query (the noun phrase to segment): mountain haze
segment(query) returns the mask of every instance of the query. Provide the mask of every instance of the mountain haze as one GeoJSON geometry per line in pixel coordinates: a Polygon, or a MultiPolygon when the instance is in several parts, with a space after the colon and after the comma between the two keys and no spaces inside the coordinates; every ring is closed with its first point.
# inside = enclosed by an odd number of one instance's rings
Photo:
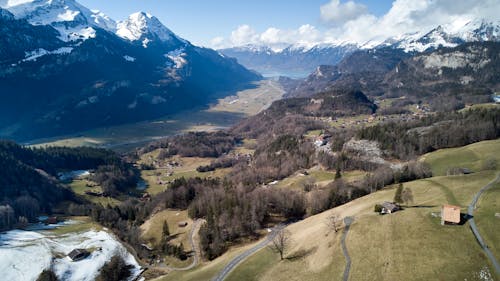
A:
{"type": "Polygon", "coordinates": [[[118,23],[97,11],[91,11],[73,0],[40,1],[36,0],[10,6],[11,1],[0,1],[1,12],[0,16],[2,35],[0,49],[0,90],[1,94],[0,135],[21,140],[58,135],[98,127],[150,119],[208,103],[217,97],[218,93],[232,91],[248,85],[252,81],[260,79],[260,75],[248,70],[232,59],[222,56],[214,50],[198,47],[177,36],[152,15],[140,12],[132,15],[126,20],[118,23]]]}

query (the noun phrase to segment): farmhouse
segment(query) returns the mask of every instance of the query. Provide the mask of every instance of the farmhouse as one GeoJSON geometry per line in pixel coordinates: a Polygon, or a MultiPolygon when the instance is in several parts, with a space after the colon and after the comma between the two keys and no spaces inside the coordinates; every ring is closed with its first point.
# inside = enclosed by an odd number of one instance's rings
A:
{"type": "Polygon", "coordinates": [[[381,214],[390,214],[400,210],[401,209],[400,206],[394,203],[389,202],[385,202],[381,204],[382,208],[381,210],[381,214]]]}
{"type": "Polygon", "coordinates": [[[68,255],[69,258],[73,261],[78,261],[84,259],[90,255],[90,254],[87,250],[83,249],[73,249],[68,255]]]}
{"type": "Polygon", "coordinates": [[[460,223],[460,219],[461,217],[460,212],[460,208],[459,206],[449,205],[444,205],[442,206],[441,215],[441,224],[444,225],[447,223],[457,224],[460,223]]]}

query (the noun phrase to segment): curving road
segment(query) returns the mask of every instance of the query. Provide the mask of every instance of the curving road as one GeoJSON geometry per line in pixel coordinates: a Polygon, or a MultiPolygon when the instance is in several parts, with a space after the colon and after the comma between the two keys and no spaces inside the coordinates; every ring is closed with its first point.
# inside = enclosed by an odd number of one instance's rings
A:
{"type": "Polygon", "coordinates": [[[235,267],[239,264],[244,260],[258,251],[262,249],[276,237],[278,230],[283,229],[286,225],[279,225],[274,227],[264,240],[255,246],[237,256],[230,261],[211,281],[223,281],[235,267]]]}
{"type": "Polygon", "coordinates": [[[492,263],[497,273],[500,274],[500,265],[493,254],[489,249],[485,242],[481,236],[478,230],[473,217],[473,213],[477,203],[482,193],[490,188],[496,183],[500,181],[500,173],[496,178],[481,189],[474,197],[471,203],[468,208],[468,214],[471,219],[469,221],[471,229],[476,238],[488,257],[492,263]]]}
{"type": "Polygon", "coordinates": [[[341,240],[341,244],[343,252],[343,254],[346,260],[346,264],[343,276],[343,281],[347,281],[348,280],[351,266],[351,259],[348,253],[348,252],[345,241],[348,232],[352,223],[353,223],[354,219],[353,217],[345,217],[344,219],[345,229],[341,240]]]}
{"type": "Polygon", "coordinates": [[[191,269],[198,265],[200,252],[199,245],[194,241],[194,237],[199,230],[203,222],[204,221],[199,219],[194,222],[189,235],[189,242],[194,253],[193,260],[193,262],[189,265],[185,267],[180,268],[176,267],[165,266],[167,269],[175,271],[186,271],[191,269]]]}

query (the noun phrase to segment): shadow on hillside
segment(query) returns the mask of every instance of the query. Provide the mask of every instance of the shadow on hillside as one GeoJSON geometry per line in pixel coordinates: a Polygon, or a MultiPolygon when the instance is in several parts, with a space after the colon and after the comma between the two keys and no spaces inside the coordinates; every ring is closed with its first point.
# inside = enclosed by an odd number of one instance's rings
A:
{"type": "Polygon", "coordinates": [[[403,206],[403,208],[433,208],[438,206],[435,205],[418,205],[414,206],[403,206]]]}
{"type": "Polygon", "coordinates": [[[301,249],[297,251],[292,253],[285,258],[290,261],[294,261],[305,257],[310,255],[317,251],[318,247],[317,246],[307,250],[303,249],[301,249]]]}

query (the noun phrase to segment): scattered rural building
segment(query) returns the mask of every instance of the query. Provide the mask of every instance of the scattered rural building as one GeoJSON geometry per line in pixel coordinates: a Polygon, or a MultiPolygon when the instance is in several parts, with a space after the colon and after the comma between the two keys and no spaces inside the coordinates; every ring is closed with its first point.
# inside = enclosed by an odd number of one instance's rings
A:
{"type": "Polygon", "coordinates": [[[382,208],[381,210],[381,214],[390,214],[395,212],[401,210],[401,207],[398,205],[394,203],[390,202],[385,202],[381,204],[382,208]]]}
{"type": "Polygon", "coordinates": [[[73,249],[68,255],[68,256],[71,260],[75,262],[80,260],[84,259],[90,255],[90,252],[84,249],[73,249]]]}
{"type": "Polygon", "coordinates": [[[188,222],[184,221],[180,222],[178,224],[179,227],[186,227],[188,224],[188,222]]]}
{"type": "Polygon", "coordinates": [[[441,211],[441,224],[444,225],[447,223],[456,224],[460,223],[461,217],[460,208],[459,206],[449,205],[443,205],[441,211]]]}

